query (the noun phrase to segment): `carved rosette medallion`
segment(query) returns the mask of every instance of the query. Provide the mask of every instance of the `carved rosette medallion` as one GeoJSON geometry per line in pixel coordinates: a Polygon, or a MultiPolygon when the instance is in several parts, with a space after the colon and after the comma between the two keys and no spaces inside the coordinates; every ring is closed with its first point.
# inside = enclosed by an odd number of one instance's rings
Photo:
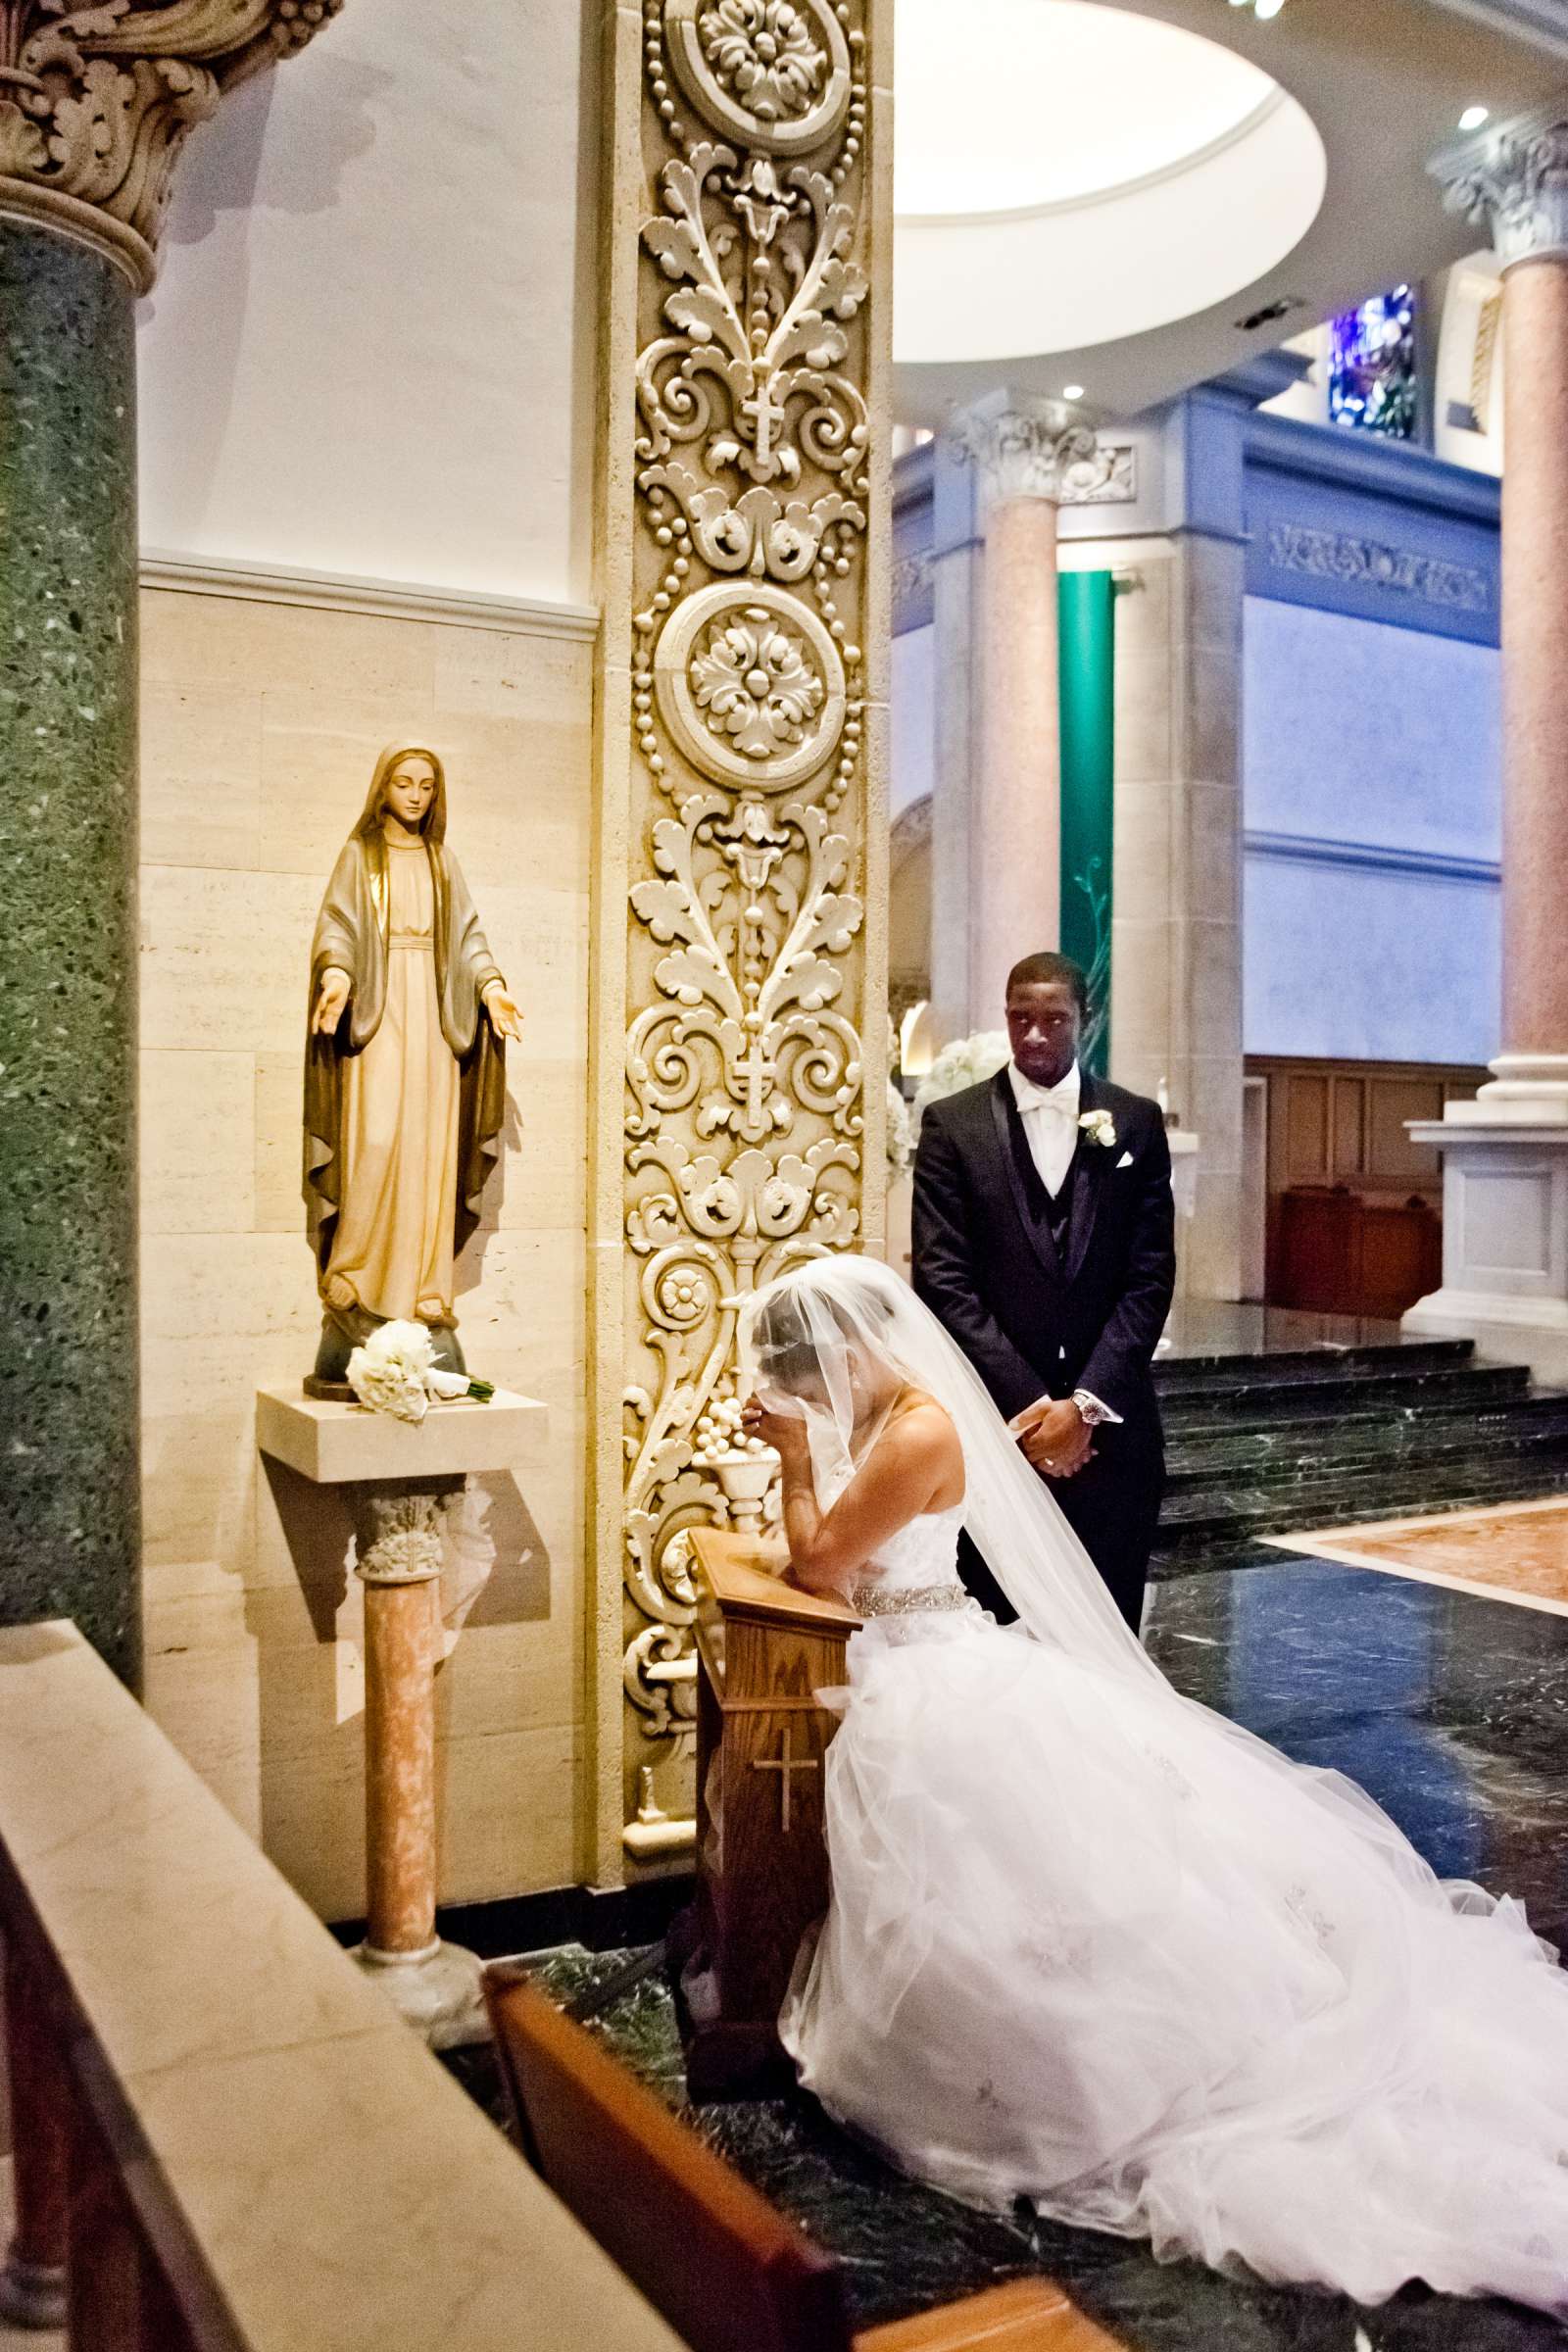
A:
{"type": "Polygon", "coordinates": [[[664,13],[664,36],[675,74],[689,103],[712,128],[760,153],[780,157],[803,156],[834,139],[843,128],[855,85],[849,41],[838,12],[823,0],[669,0],[664,13]]]}
{"type": "Polygon", "coordinates": [[[664,1812],[689,1812],[696,1596],[685,1530],[733,1514],[696,1434],[712,1403],[734,1394],[737,1306],[745,1295],[804,1255],[858,1245],[862,1168],[861,967],[865,679],[862,647],[869,491],[863,159],[868,82],[859,0],[645,0],[643,149],[651,207],[641,232],[631,670],[634,740],[625,1129],[626,1345],[624,1547],[627,1797],[652,1765],[664,1812]]]}
{"type": "Polygon", "coordinates": [[[681,751],[702,773],[729,785],[777,795],[821,769],[837,751],[846,718],[845,671],[838,649],[822,620],[796,594],[767,583],[719,583],[685,601],[660,634],[654,663],[657,706],[664,725],[681,751]]]}
{"type": "Polygon", "coordinates": [[[169,203],[173,166],[192,126],[213,115],[225,89],[303,46],[343,6],[343,0],[0,0],[0,214],[40,220],[108,253],[144,293],[154,281],[157,240],[169,203]]]}

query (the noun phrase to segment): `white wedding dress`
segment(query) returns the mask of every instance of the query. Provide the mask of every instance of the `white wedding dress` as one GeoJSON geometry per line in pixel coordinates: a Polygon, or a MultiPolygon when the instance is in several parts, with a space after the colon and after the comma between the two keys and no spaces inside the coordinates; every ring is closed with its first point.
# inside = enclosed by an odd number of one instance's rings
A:
{"type": "MultiPolygon", "coordinates": [[[[964,1443],[970,1496],[959,1509],[907,1524],[865,1571],[824,1788],[833,1902],[818,1936],[803,1950],[780,2026],[803,2081],[838,2120],[880,2144],[900,2167],[971,2202],[1004,2208],[1023,2195],[1049,2217],[1152,2240],[1155,2251],[1379,2301],[1412,2278],[1457,2294],[1500,2293],[1568,2318],[1568,1984],[1515,1903],[1437,1879],[1372,1800],[1341,1776],[1299,1767],[1170,1689],[1105,1604],[1092,1627],[1082,1592],[1055,1609],[1076,1563],[1031,1559],[1052,1581],[1007,1575],[1008,1595],[1034,1600],[1035,1625],[1002,1629],[964,1594],[956,1575],[956,1536],[967,1517],[1000,1578],[1002,1454],[981,1439],[929,1339],[884,1299],[850,1346],[878,1348],[950,1407],[964,1443]]],[[[819,1499],[828,1504],[854,1472],[823,1412],[808,1411],[819,1499]]]]}

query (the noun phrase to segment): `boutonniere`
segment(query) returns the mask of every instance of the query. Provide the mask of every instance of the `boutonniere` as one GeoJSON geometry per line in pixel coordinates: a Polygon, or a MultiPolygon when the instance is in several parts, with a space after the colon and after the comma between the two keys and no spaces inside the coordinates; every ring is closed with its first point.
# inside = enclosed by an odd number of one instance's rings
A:
{"type": "Polygon", "coordinates": [[[1101,1108],[1088,1111],[1079,1116],[1078,1126],[1087,1141],[1102,1149],[1113,1149],[1118,1141],[1112,1117],[1106,1110],[1101,1108]]]}

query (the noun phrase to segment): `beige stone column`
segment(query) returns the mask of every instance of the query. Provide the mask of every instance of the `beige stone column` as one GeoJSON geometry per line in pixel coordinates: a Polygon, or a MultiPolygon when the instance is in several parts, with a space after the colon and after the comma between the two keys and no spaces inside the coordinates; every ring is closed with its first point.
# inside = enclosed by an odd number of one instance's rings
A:
{"type": "Polygon", "coordinates": [[[684,1530],[731,1514],[702,1433],[710,1406],[734,1393],[737,1301],[804,1254],[880,1246],[885,1179],[885,787],[890,594],[891,0],[808,0],[719,8],[705,0],[645,0],[606,9],[598,589],[603,611],[597,691],[591,1268],[590,1826],[584,1871],[606,1884],[694,1829],[695,1589],[684,1530]]]}
{"type": "Polygon", "coordinates": [[[1450,208],[1489,225],[1502,269],[1506,384],[1501,553],[1503,763],[1503,1040],[1491,1079],[1473,1102],[1449,1103],[1444,1121],[1411,1129],[1445,1154],[1444,1286],[1405,1318],[1412,1330],[1467,1332],[1490,1351],[1528,1359],[1540,1378],[1568,1378],[1568,968],[1563,908],[1568,887],[1568,102],[1567,98],[1549,111],[1494,128],[1434,164],[1450,208]]]}
{"type": "Polygon", "coordinates": [[[937,1032],[943,1039],[1001,1026],[1008,971],[1023,955],[1059,944],[1060,755],[1057,638],[1057,509],[1066,499],[1085,500],[1110,483],[1115,454],[1102,450],[1092,427],[1061,402],[1001,390],[954,416],[948,446],[974,469],[979,579],[967,551],[939,557],[935,591],[939,699],[957,670],[963,672],[965,727],[939,720],[933,840],[933,995],[937,1032]]]}

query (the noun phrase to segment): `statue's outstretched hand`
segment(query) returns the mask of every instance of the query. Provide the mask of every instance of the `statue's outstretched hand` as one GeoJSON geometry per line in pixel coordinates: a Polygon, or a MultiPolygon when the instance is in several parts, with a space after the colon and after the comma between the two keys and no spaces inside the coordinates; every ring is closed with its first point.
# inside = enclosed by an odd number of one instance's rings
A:
{"type": "Polygon", "coordinates": [[[313,1034],[329,1034],[335,1030],[350,997],[352,984],[349,975],[337,967],[327,967],[322,974],[311,1024],[313,1034]]]}
{"type": "Polygon", "coordinates": [[[520,1042],[522,1031],[522,1015],[515,1003],[501,983],[495,982],[485,990],[483,1000],[494,1029],[500,1036],[520,1042]]]}

